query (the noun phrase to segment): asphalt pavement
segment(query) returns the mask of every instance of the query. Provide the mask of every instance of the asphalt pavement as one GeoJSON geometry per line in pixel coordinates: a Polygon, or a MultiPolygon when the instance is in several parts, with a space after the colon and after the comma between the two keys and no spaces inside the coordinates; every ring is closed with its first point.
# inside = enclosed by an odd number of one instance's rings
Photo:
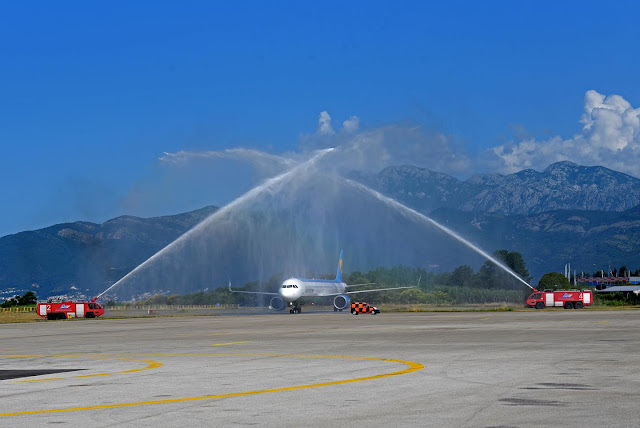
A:
{"type": "Polygon", "coordinates": [[[0,372],[13,374],[0,381],[0,426],[41,426],[45,424],[70,424],[97,427],[116,426],[225,426],[234,425],[289,426],[296,424],[315,426],[337,425],[465,427],[600,426],[640,427],[640,311],[552,310],[517,312],[389,313],[372,316],[309,311],[299,315],[206,316],[47,321],[0,326],[0,372]]]}

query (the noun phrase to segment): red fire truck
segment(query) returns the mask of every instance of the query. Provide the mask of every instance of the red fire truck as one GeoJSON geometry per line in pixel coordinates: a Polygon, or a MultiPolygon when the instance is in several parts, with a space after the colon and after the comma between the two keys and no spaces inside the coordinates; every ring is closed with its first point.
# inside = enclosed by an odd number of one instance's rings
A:
{"type": "Polygon", "coordinates": [[[593,300],[592,290],[571,290],[549,291],[539,291],[535,290],[526,300],[526,305],[529,307],[534,307],[537,309],[543,309],[546,307],[564,307],[564,309],[579,309],[592,304],[593,300]]]}
{"type": "Polygon", "coordinates": [[[45,317],[49,320],[72,318],[77,317],[95,318],[104,314],[104,310],[100,304],[96,303],[95,299],[90,302],[76,302],[70,301],[38,303],[37,306],[37,314],[42,317],[45,317]]]}

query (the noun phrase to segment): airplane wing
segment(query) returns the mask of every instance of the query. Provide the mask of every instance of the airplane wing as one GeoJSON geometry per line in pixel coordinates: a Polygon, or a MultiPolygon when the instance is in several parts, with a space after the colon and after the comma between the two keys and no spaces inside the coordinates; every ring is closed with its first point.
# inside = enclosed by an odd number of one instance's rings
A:
{"type": "Polygon", "coordinates": [[[267,295],[278,296],[279,294],[280,293],[267,292],[247,291],[233,290],[231,287],[231,282],[229,282],[229,290],[230,292],[239,293],[250,294],[267,295]]]}
{"type": "Polygon", "coordinates": [[[345,294],[349,295],[351,294],[364,293],[382,291],[396,290],[400,289],[404,289],[415,288],[415,286],[406,286],[402,287],[385,288],[377,289],[360,290],[354,291],[346,291],[343,293],[338,293],[322,294],[315,297],[319,297],[336,296],[345,294]]]}
{"type": "Polygon", "coordinates": [[[377,284],[372,282],[373,283],[368,283],[356,284],[346,285],[346,287],[352,287],[368,285],[372,285],[377,284]]]}
{"type": "Polygon", "coordinates": [[[369,292],[384,291],[393,290],[404,289],[415,288],[415,286],[406,286],[404,287],[385,288],[379,289],[360,290],[354,291],[347,291],[342,294],[345,294],[350,295],[348,294],[365,293],[369,292]]]}

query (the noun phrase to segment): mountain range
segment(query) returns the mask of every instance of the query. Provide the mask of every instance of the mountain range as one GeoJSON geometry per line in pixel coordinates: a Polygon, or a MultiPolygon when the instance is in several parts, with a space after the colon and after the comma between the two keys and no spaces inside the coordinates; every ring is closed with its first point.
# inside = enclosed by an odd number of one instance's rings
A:
{"type": "Polygon", "coordinates": [[[374,175],[354,175],[354,178],[421,211],[430,212],[440,208],[449,208],[469,212],[487,212],[508,215],[526,215],[561,209],[573,210],[622,211],[630,209],[640,204],[640,179],[599,166],[584,167],[568,161],[563,161],[551,165],[541,172],[530,169],[507,175],[494,174],[476,175],[464,181],[445,174],[409,165],[389,167],[374,175]]]}
{"type": "MultiPolygon", "coordinates": [[[[463,181],[445,174],[413,166],[393,166],[372,175],[352,174],[353,178],[431,217],[490,251],[503,248],[521,252],[534,279],[549,271],[562,271],[565,263],[570,262],[578,270],[591,271],[624,265],[632,269],[640,268],[640,179],[602,167],[587,167],[560,161],[541,172],[526,170],[507,175],[477,175],[463,181]]],[[[67,294],[73,288],[91,294],[102,290],[129,272],[136,266],[216,211],[217,207],[206,207],[199,210],[171,216],[148,218],[123,216],[98,224],[86,222],[65,223],[34,231],[28,231],[0,238],[0,290],[28,288],[37,283],[39,295],[67,294]]],[[[234,265],[251,246],[251,237],[230,252],[225,266],[234,265]]],[[[360,256],[357,269],[374,268],[381,260],[368,254],[360,256]]],[[[467,261],[448,256],[435,269],[451,269],[467,261]]],[[[190,250],[192,259],[178,262],[179,267],[186,265],[200,266],[206,262],[195,263],[198,254],[204,251],[202,246],[190,250]]],[[[348,235],[355,225],[337,222],[335,234],[352,237],[366,235],[348,235]]],[[[169,275],[151,282],[156,283],[191,280],[169,275]]],[[[403,224],[402,239],[416,233],[403,224]]],[[[229,267],[227,274],[243,277],[237,268],[229,267]]],[[[201,284],[208,274],[205,269],[201,277],[190,282],[201,284]]],[[[365,245],[359,252],[375,251],[375,245],[365,245]]],[[[367,207],[368,215],[376,217],[378,208],[367,207]]],[[[211,238],[206,245],[213,246],[222,240],[211,238]]],[[[425,250],[408,248],[406,255],[425,250]]],[[[240,229],[251,231],[250,221],[240,229]]],[[[269,224],[269,229],[279,229],[278,225],[269,224]]],[[[475,259],[476,268],[483,260],[475,259]]],[[[282,257],[274,253],[274,261],[282,257]]],[[[285,231],[281,236],[293,236],[285,231]]],[[[257,279],[245,272],[249,279],[257,279]]]]}

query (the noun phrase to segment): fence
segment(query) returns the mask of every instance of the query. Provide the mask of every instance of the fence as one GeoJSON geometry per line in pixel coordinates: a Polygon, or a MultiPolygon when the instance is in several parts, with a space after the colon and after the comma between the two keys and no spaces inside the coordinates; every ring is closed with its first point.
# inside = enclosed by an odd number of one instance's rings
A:
{"type": "Polygon", "coordinates": [[[223,305],[140,305],[118,306],[105,306],[104,309],[112,311],[125,310],[137,309],[148,310],[171,310],[194,309],[222,309],[237,308],[240,306],[236,304],[225,304],[223,305]]]}
{"type": "Polygon", "coordinates": [[[0,312],[4,313],[9,312],[19,313],[28,312],[35,312],[36,308],[34,306],[26,307],[19,307],[15,306],[17,307],[1,308],[0,307],[0,312]]]}

